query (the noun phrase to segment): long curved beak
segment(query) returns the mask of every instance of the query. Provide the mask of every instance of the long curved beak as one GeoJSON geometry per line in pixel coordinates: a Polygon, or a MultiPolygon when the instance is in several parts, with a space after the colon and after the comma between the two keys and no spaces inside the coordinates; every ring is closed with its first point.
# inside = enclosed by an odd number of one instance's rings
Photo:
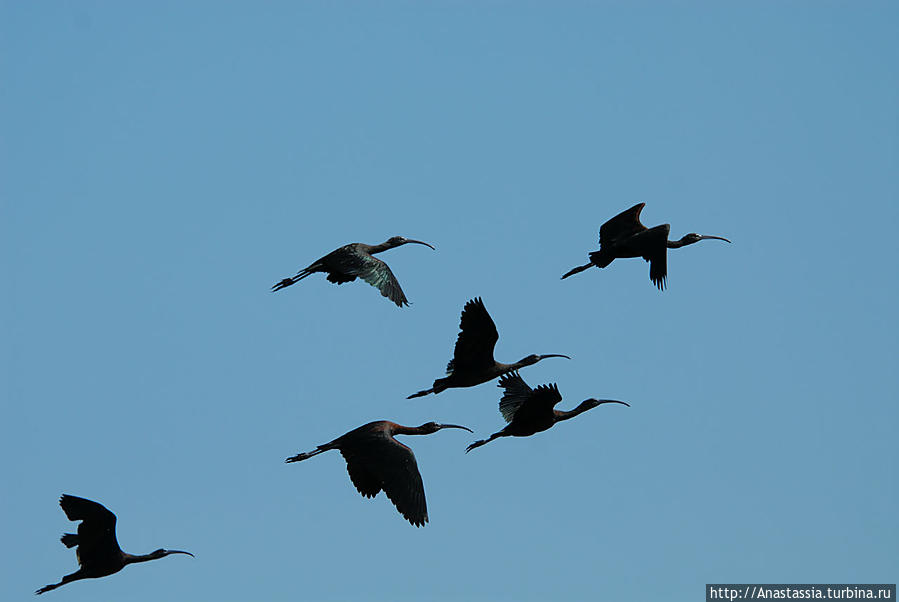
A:
{"type": "Polygon", "coordinates": [[[615,400],[598,400],[598,405],[608,403],[615,403],[624,405],[628,407],[631,407],[629,403],[621,401],[615,400]]]}
{"type": "Polygon", "coordinates": [[[539,360],[552,357],[560,357],[565,358],[570,360],[571,359],[569,356],[561,354],[548,354],[544,355],[538,355],[539,360]]]}
{"type": "Polygon", "coordinates": [[[432,245],[426,242],[413,239],[406,239],[406,243],[412,243],[419,244],[427,246],[433,250],[437,250],[432,245]]]}
{"type": "Polygon", "coordinates": [[[167,555],[172,554],[183,554],[188,555],[192,557],[194,557],[195,556],[191,553],[186,551],[174,550],[166,550],[167,554],[167,555]]]}
{"type": "Polygon", "coordinates": [[[444,428],[453,428],[462,429],[467,431],[473,434],[473,431],[467,427],[453,424],[438,424],[438,425],[441,429],[444,428]]]}
{"type": "Polygon", "coordinates": [[[731,241],[725,238],[717,236],[706,235],[702,235],[701,237],[700,235],[700,240],[709,239],[715,239],[725,241],[729,243],[731,243],[731,241]]]}

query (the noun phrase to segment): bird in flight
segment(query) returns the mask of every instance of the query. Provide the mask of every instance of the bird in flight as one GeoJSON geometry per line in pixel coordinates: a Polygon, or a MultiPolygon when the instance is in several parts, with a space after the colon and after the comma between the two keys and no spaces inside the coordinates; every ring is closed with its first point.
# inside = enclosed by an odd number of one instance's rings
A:
{"type": "Polygon", "coordinates": [[[670,225],[666,223],[649,229],[641,223],[639,217],[646,203],[640,203],[610,219],[601,226],[599,236],[600,250],[589,253],[590,262],[572,269],[561,277],[563,279],[594,266],[601,268],[608,266],[614,259],[641,257],[650,263],[650,280],[661,290],[665,290],[667,274],[667,248],[680,248],[704,240],[713,239],[732,242],[722,237],[690,233],[675,241],[668,240],[670,225]]]}
{"type": "Polygon", "coordinates": [[[466,302],[461,315],[460,330],[455,346],[453,359],[448,363],[445,378],[436,379],[431,388],[409,395],[407,399],[424,396],[430,393],[439,393],[449,388],[469,387],[484,383],[514,370],[534,364],[543,359],[551,357],[563,357],[570,360],[568,355],[554,354],[539,355],[533,354],[511,364],[498,363],[494,358],[494,349],[499,337],[496,327],[480,297],[466,302]]]}
{"type": "Polygon", "coordinates": [[[76,555],[80,568],[75,572],[64,576],[59,583],[44,586],[34,593],[41,594],[76,580],[103,577],[116,573],[129,564],[158,559],[171,554],[183,554],[194,556],[187,551],[159,549],[145,555],[134,555],[123,552],[119,547],[116,537],[116,516],[102,505],[93,501],[70,495],[62,495],[59,502],[68,519],[72,521],[83,521],[78,525],[77,534],[66,533],[61,538],[61,542],[68,548],[76,547],[76,555]]]}
{"type": "Polygon", "coordinates": [[[413,525],[419,527],[428,522],[427,507],[423,483],[414,454],[410,448],[395,439],[395,435],[428,435],[445,428],[455,428],[473,432],[466,427],[452,424],[441,424],[429,422],[417,427],[410,427],[387,421],[375,421],[359,427],[309,452],[301,453],[286,459],[287,463],[302,461],[328,450],[337,449],[345,459],[348,473],[353,484],[363,497],[374,498],[382,489],[402,516],[413,525]]]}
{"type": "Polygon", "coordinates": [[[557,423],[574,417],[601,404],[616,403],[630,407],[626,401],[587,399],[571,411],[562,411],[553,409],[562,399],[556,384],[541,385],[534,389],[527,385],[516,371],[502,376],[498,386],[504,388],[504,394],[499,405],[500,411],[507,424],[503,429],[493,434],[489,438],[477,441],[468,446],[466,453],[497,438],[506,436],[525,437],[547,430],[557,423]]]}
{"type": "Polygon", "coordinates": [[[311,274],[318,272],[327,272],[327,280],[336,284],[354,281],[358,277],[380,290],[381,294],[391,300],[399,307],[408,306],[408,301],[397,280],[387,264],[372,255],[409,243],[420,244],[435,249],[429,243],[399,236],[395,236],[376,246],[363,243],[351,243],[343,246],[318,259],[307,267],[299,271],[295,276],[283,279],[272,287],[273,292],[293,285],[311,274]]]}

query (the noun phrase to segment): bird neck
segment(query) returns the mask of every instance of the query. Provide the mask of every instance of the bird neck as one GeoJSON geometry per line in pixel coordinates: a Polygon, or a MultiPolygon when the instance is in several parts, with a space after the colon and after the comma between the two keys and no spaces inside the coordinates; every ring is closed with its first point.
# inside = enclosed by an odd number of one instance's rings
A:
{"type": "Polygon", "coordinates": [[[393,248],[397,245],[389,240],[382,243],[375,245],[369,245],[366,251],[370,254],[374,254],[382,252],[393,248]]]}
{"type": "Polygon", "coordinates": [[[538,360],[534,360],[530,357],[526,357],[512,364],[499,364],[505,372],[516,371],[522,368],[535,364],[538,360]]]}
{"type": "Polygon", "coordinates": [[[495,371],[498,377],[508,373],[516,370],[524,366],[521,362],[517,362],[512,364],[507,364],[499,362],[495,362],[495,371]]]}
{"type": "Polygon", "coordinates": [[[592,408],[584,403],[583,403],[573,409],[566,411],[554,410],[555,421],[557,422],[567,420],[572,418],[592,408]]]}
{"type": "Polygon", "coordinates": [[[144,562],[156,559],[160,557],[151,553],[143,555],[136,555],[125,553],[123,553],[124,564],[130,564],[144,562]]]}
{"type": "Polygon", "coordinates": [[[674,241],[668,240],[666,244],[667,244],[667,248],[680,248],[687,245],[691,244],[696,241],[689,241],[685,237],[674,241]]]}
{"type": "Polygon", "coordinates": [[[429,434],[422,431],[420,427],[413,427],[396,424],[391,428],[391,435],[414,435],[429,434]]]}

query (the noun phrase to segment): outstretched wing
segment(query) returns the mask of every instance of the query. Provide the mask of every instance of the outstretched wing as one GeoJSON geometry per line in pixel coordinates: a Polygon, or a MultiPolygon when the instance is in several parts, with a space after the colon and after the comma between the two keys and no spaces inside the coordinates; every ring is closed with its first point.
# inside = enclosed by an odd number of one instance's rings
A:
{"type": "Polygon", "coordinates": [[[386,263],[353,245],[347,245],[330,254],[329,267],[334,266],[338,272],[345,276],[343,281],[347,281],[358,276],[379,290],[383,296],[391,300],[399,307],[408,306],[408,302],[396,278],[386,263]]]}
{"type": "Polygon", "coordinates": [[[481,298],[476,298],[466,302],[461,315],[460,330],[454,350],[454,356],[446,368],[449,375],[457,370],[477,372],[493,365],[495,344],[498,340],[498,334],[495,324],[487,311],[481,298]]]}
{"type": "Polygon", "coordinates": [[[75,496],[65,494],[60,497],[59,502],[68,519],[72,521],[82,520],[100,526],[115,528],[116,520],[116,516],[110,511],[102,505],[96,502],[75,496]]]}
{"type": "Polygon", "coordinates": [[[504,388],[504,394],[500,401],[499,406],[500,411],[507,423],[512,421],[516,413],[524,402],[532,395],[533,389],[526,384],[517,371],[502,375],[497,386],[504,388]]]}
{"type": "Polygon", "coordinates": [[[423,482],[412,450],[406,446],[391,438],[385,443],[382,468],[382,486],[386,494],[401,514],[412,524],[416,526],[422,526],[428,522],[427,508],[423,482]]]}
{"type": "Polygon", "coordinates": [[[381,490],[381,483],[379,478],[370,468],[360,454],[354,453],[350,450],[341,449],[340,451],[347,463],[347,470],[353,484],[362,496],[369,498],[375,497],[381,490]]]}
{"type": "Polygon", "coordinates": [[[650,279],[660,290],[664,290],[666,285],[667,269],[667,244],[670,228],[667,223],[647,230],[634,237],[634,247],[644,249],[642,256],[646,261],[650,262],[650,279]]]}
{"type": "Polygon", "coordinates": [[[630,237],[646,230],[646,228],[640,221],[639,216],[646,203],[638,203],[638,204],[624,211],[607,221],[600,227],[599,236],[600,247],[614,245],[616,241],[630,237]]]}
{"type": "Polygon", "coordinates": [[[398,307],[408,306],[409,304],[396,278],[386,263],[379,259],[372,257],[366,260],[366,268],[360,272],[359,276],[369,284],[379,289],[382,295],[394,302],[398,307]]]}
{"type": "Polygon", "coordinates": [[[61,496],[59,503],[69,520],[75,521],[82,520],[78,528],[78,546],[76,553],[80,566],[90,565],[93,559],[101,559],[113,554],[121,553],[115,534],[116,516],[102,505],[96,502],[82,498],[65,494],[61,496]]]}
{"type": "Polygon", "coordinates": [[[382,489],[403,517],[415,526],[422,526],[428,522],[427,509],[423,484],[414,455],[411,449],[392,438],[379,438],[371,439],[350,449],[340,449],[347,462],[347,467],[350,477],[357,489],[363,496],[372,497],[382,489]]]}

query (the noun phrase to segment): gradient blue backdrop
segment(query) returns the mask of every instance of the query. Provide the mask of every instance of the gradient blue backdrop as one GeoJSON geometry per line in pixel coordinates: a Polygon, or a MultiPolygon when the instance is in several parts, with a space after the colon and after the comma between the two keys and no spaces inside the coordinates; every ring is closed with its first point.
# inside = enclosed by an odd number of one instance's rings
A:
{"type": "Polygon", "coordinates": [[[137,554],[164,547],[192,550],[197,558],[172,557],[46,594],[56,600],[618,600],[701,600],[706,582],[897,582],[897,221],[899,11],[895,2],[439,2],[1,2],[0,7],[3,377],[0,599],[19,601],[77,567],[58,535],[73,528],[56,504],[62,492],[98,499],[118,514],[121,546],[137,554]],[[356,493],[336,452],[294,466],[282,461],[372,419],[459,422],[484,436],[503,426],[494,384],[406,401],[444,372],[465,300],[482,295],[500,330],[497,358],[510,362],[530,353],[567,353],[574,361],[548,360],[522,373],[531,385],[558,381],[566,409],[591,396],[629,400],[633,407],[605,406],[530,439],[504,439],[464,455],[471,436],[458,430],[410,439],[424,477],[432,523],[420,530],[407,525],[383,496],[369,502],[356,493]],[[585,261],[601,222],[641,200],[646,224],[671,223],[674,238],[692,231],[731,237],[733,245],[710,241],[669,254],[669,291],[656,291],[641,260],[624,261],[560,282],[562,272],[585,261]],[[268,287],[344,242],[380,242],[394,234],[428,240],[438,251],[410,245],[384,254],[414,305],[400,311],[363,282],[335,287],[318,275],[275,295],[268,287]]]}

